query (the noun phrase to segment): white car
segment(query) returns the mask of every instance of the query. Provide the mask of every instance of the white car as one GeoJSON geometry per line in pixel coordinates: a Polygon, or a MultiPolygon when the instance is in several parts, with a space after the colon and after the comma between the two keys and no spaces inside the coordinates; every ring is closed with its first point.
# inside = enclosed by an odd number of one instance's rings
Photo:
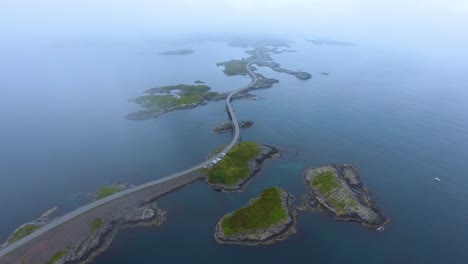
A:
{"type": "Polygon", "coordinates": [[[226,156],[226,153],[222,152],[224,153],[221,153],[222,158],[223,157],[226,156]]]}
{"type": "Polygon", "coordinates": [[[215,159],[216,160],[214,160],[210,163],[215,164],[219,161],[215,159]]]}
{"type": "Polygon", "coordinates": [[[221,162],[221,158],[220,158],[215,159],[219,162],[220,160],[221,162]]]}

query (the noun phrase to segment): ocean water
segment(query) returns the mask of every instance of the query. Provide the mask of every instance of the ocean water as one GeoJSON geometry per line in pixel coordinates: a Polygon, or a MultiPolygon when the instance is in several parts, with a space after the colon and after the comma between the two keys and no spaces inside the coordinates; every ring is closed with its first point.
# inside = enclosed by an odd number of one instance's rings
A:
{"type": "MultiPolygon", "coordinates": [[[[283,67],[311,72],[313,79],[302,81],[261,67],[258,71],[281,81],[272,88],[253,92],[263,99],[234,101],[239,120],[254,120],[255,126],[242,131],[242,138],[281,147],[286,152],[280,159],[269,161],[242,193],[225,194],[213,191],[201,180],[159,199],[158,204],[167,211],[168,220],[162,227],[125,229],[120,232],[109,249],[95,259],[92,263],[176,263],[221,261],[225,263],[254,262],[334,263],[468,263],[468,191],[468,117],[466,64],[439,62],[432,57],[360,44],[354,47],[332,46],[314,46],[299,40],[291,46],[299,52],[272,55],[283,67]],[[298,233],[275,245],[255,247],[218,245],[213,238],[214,226],[223,215],[247,204],[250,199],[269,186],[278,186],[294,194],[298,205],[305,190],[301,175],[304,169],[330,163],[354,163],[358,168],[364,183],[372,192],[372,197],[391,221],[384,232],[371,231],[355,223],[336,221],[327,215],[309,212],[298,212],[298,233]],[[440,177],[441,183],[434,182],[434,177],[440,177]]],[[[248,78],[225,76],[215,62],[246,56],[241,49],[228,47],[223,43],[185,43],[172,47],[154,39],[134,41],[105,39],[89,41],[70,40],[50,43],[28,44],[10,49],[0,70],[8,74],[0,76],[0,84],[5,95],[0,98],[1,131],[0,146],[0,206],[7,217],[2,217],[0,236],[5,237],[19,224],[32,219],[57,204],[64,212],[90,200],[88,194],[103,185],[118,182],[137,184],[166,175],[201,161],[211,149],[230,141],[230,134],[214,135],[211,131],[212,126],[227,119],[222,101],[195,109],[170,113],[158,119],[134,122],[123,119],[124,114],[137,108],[126,100],[153,86],[204,80],[216,91],[228,91],[250,83],[248,78]],[[156,52],[177,48],[193,48],[197,53],[178,57],[159,56],[156,52]]]]}

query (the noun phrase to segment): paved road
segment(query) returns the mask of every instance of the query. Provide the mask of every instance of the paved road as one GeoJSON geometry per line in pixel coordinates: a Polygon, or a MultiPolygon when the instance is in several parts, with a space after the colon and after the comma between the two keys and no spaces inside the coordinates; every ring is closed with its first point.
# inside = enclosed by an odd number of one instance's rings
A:
{"type": "MultiPolygon", "coordinates": [[[[29,235],[15,242],[0,249],[0,258],[5,255],[28,242],[36,238],[54,228],[72,219],[97,207],[105,204],[115,199],[137,192],[146,188],[154,186],[176,178],[182,177],[201,168],[206,165],[211,163],[212,160],[221,156],[221,152],[215,156],[205,161],[186,170],[137,186],[104,198],[83,206],[61,217],[55,219],[29,235]]],[[[226,99],[226,105],[232,121],[234,125],[234,135],[232,140],[228,146],[224,148],[223,152],[228,152],[238,142],[240,135],[240,129],[236,115],[231,104],[232,97],[239,93],[246,91],[257,81],[256,75],[251,71],[250,66],[255,61],[250,61],[247,65],[247,69],[249,74],[253,81],[247,86],[238,90],[231,92],[226,99]]]]}

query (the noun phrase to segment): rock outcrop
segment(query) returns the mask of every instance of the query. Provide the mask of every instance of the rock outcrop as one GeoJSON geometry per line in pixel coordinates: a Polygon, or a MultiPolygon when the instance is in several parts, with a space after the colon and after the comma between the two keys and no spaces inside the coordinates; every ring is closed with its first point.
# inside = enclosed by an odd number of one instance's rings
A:
{"type": "Polygon", "coordinates": [[[243,178],[238,181],[233,185],[220,184],[216,183],[212,183],[207,179],[207,183],[216,190],[219,191],[227,192],[242,191],[245,184],[249,182],[260,170],[262,165],[266,160],[280,157],[280,150],[272,146],[261,144],[263,145],[259,145],[260,149],[260,153],[248,161],[248,165],[249,173],[247,177],[243,178]]]}
{"type": "Polygon", "coordinates": [[[329,165],[321,167],[316,167],[306,170],[304,174],[305,183],[311,192],[304,196],[304,205],[301,209],[306,209],[326,212],[339,220],[352,221],[360,222],[363,225],[370,227],[379,227],[389,222],[389,221],[371,199],[368,195],[369,193],[366,187],[362,185],[357,169],[352,165],[345,164],[341,165],[329,165]]]}
{"type": "Polygon", "coordinates": [[[139,226],[158,226],[165,222],[166,218],[166,212],[157,207],[155,203],[144,205],[125,212],[120,215],[113,218],[112,221],[106,222],[94,233],[90,232],[83,240],[67,250],[67,254],[63,258],[62,263],[71,264],[80,264],[89,263],[94,257],[107,249],[120,228],[139,226]]]}
{"type": "MultiPolygon", "coordinates": [[[[228,244],[253,245],[270,244],[286,239],[290,235],[296,233],[296,214],[292,203],[294,199],[293,195],[280,189],[277,189],[280,191],[281,205],[286,213],[286,218],[266,228],[261,228],[238,233],[231,235],[226,234],[222,227],[222,223],[225,218],[234,214],[235,212],[230,213],[224,216],[217,224],[215,228],[215,238],[219,243],[228,244]]],[[[259,197],[250,200],[249,206],[253,204],[259,197]]],[[[255,222],[257,219],[253,219],[255,222]]]]}
{"type": "MultiPolygon", "coordinates": [[[[228,132],[233,130],[233,127],[232,122],[225,122],[218,125],[213,128],[213,131],[217,133],[221,133],[228,132]]],[[[239,126],[242,128],[247,128],[253,126],[254,122],[252,121],[239,121],[239,126]]]]}

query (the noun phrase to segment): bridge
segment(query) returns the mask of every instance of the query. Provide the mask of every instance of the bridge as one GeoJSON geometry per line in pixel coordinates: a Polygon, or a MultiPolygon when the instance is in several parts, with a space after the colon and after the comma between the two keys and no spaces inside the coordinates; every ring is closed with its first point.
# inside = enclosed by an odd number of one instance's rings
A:
{"type": "MultiPolygon", "coordinates": [[[[251,83],[247,86],[232,92],[226,97],[226,105],[228,113],[234,127],[233,137],[230,143],[221,152],[207,160],[183,171],[152,181],[127,189],[123,191],[85,205],[73,211],[53,220],[27,236],[0,249],[0,262],[3,263],[2,259],[17,249],[59,226],[63,225],[71,220],[83,215],[88,212],[117,200],[123,197],[127,197],[141,193],[147,192],[151,188],[157,187],[159,195],[172,191],[204,176],[196,172],[206,165],[210,164],[212,160],[221,157],[222,152],[226,153],[232,149],[239,140],[240,136],[240,129],[237,117],[231,103],[233,96],[248,91],[251,86],[257,81],[257,77],[252,71],[250,67],[254,62],[252,59],[246,66],[249,75],[252,79],[251,83]]],[[[12,263],[7,260],[7,263],[12,263]]]]}

